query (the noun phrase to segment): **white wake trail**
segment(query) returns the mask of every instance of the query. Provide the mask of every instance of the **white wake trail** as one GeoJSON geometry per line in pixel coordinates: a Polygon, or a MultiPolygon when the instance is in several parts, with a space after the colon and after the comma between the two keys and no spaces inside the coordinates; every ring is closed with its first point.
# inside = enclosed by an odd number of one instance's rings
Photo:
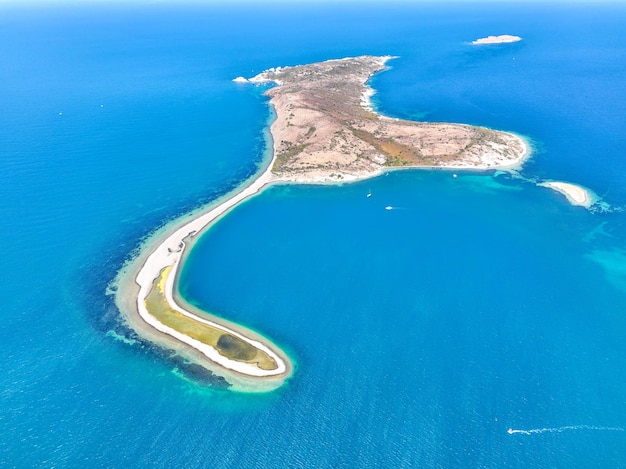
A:
{"type": "Polygon", "coordinates": [[[568,426],[564,426],[551,428],[545,428],[524,430],[508,428],[507,433],[511,434],[518,434],[527,435],[547,433],[560,433],[566,431],[584,430],[599,431],[617,431],[622,432],[626,431],[624,428],[620,427],[594,426],[592,425],[572,425],[568,426]]]}

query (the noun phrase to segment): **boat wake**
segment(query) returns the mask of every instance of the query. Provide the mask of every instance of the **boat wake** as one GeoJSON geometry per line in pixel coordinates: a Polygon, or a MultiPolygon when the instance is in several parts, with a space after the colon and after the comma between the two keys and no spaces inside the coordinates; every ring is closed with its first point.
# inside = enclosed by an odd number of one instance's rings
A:
{"type": "Polygon", "coordinates": [[[551,433],[559,433],[567,431],[583,430],[600,431],[618,431],[622,432],[626,431],[624,428],[620,427],[592,426],[593,425],[574,425],[570,426],[566,426],[551,428],[542,428],[538,429],[522,430],[509,428],[507,431],[510,435],[515,434],[530,435],[534,434],[551,433]]]}

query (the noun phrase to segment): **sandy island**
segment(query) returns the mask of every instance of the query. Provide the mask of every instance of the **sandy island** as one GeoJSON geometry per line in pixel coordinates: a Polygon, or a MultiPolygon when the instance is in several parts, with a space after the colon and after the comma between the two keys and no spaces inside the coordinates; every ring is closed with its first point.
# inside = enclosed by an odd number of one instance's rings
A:
{"type": "Polygon", "coordinates": [[[521,41],[522,39],[521,37],[512,35],[501,35],[497,36],[490,36],[472,41],[472,45],[494,44],[511,43],[521,41]]]}
{"type": "Polygon", "coordinates": [[[539,186],[550,188],[565,195],[572,205],[581,206],[588,208],[594,203],[589,192],[585,189],[577,185],[569,183],[553,181],[536,184],[539,186]]]}
{"type": "Polygon", "coordinates": [[[115,281],[115,300],[126,324],[140,336],[201,366],[224,379],[236,390],[252,392],[278,388],[291,374],[294,369],[288,356],[268,339],[241,326],[196,309],[177,294],[179,268],[201,232],[242,201],[260,192],[268,185],[279,182],[323,183],[351,180],[375,176],[391,168],[503,169],[520,165],[530,152],[523,139],[513,134],[461,124],[411,122],[381,116],[373,111],[369,99],[374,92],[366,84],[371,75],[383,69],[390,57],[362,56],[299,66],[270,69],[250,79],[239,77],[234,80],[239,83],[273,83],[277,85],[266,92],[277,116],[270,129],[273,141],[273,156],[269,166],[242,189],[227,196],[218,203],[202,208],[159,230],[142,246],[137,256],[126,264],[115,281]]]}

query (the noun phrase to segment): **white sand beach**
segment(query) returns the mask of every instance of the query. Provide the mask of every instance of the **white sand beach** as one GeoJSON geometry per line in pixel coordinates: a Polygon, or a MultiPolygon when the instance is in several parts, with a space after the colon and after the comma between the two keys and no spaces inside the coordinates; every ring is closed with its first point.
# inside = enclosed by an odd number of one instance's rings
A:
{"type": "Polygon", "coordinates": [[[593,203],[592,198],[589,192],[584,188],[575,184],[556,181],[549,181],[536,184],[539,186],[550,188],[565,195],[572,205],[582,206],[589,208],[593,203]]]}

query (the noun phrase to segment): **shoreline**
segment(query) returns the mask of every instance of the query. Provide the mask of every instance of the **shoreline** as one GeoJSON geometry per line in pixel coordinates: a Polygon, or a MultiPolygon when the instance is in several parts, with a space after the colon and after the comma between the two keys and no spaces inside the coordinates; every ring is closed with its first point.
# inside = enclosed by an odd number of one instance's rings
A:
{"type": "Polygon", "coordinates": [[[271,106],[265,134],[267,145],[272,151],[272,158],[263,158],[262,169],[235,189],[213,201],[190,212],[162,226],[146,237],[130,256],[112,282],[107,293],[112,294],[124,324],[143,338],[164,349],[172,351],[191,362],[201,366],[217,376],[226,379],[233,391],[250,392],[266,392],[280,387],[293,371],[293,364],[287,355],[266,337],[246,327],[197,308],[180,296],[177,286],[181,268],[195,243],[210,226],[242,202],[258,194],[278,180],[271,172],[276,154],[269,129],[275,114],[271,106]],[[161,324],[146,311],[145,300],[156,279],[167,266],[172,268],[165,278],[165,297],[169,306],[196,321],[206,323],[237,337],[261,350],[268,351],[270,356],[277,362],[277,369],[269,372],[258,371],[251,366],[245,366],[216,355],[217,351],[161,324]]]}
{"type": "Polygon", "coordinates": [[[382,115],[375,108],[371,98],[376,92],[370,85],[372,76],[390,69],[388,62],[397,56],[386,55],[335,59],[313,64],[273,68],[260,73],[248,80],[252,84],[273,83],[278,85],[265,92],[278,113],[271,130],[278,156],[274,172],[283,179],[301,182],[355,179],[385,171],[390,167],[497,169],[516,166],[527,158],[530,152],[528,143],[516,134],[474,125],[439,122],[420,122],[382,115]]]}
{"type": "MultiPolygon", "coordinates": [[[[501,165],[496,168],[483,165],[468,166],[451,164],[450,165],[428,166],[413,166],[406,168],[438,169],[442,168],[446,169],[469,170],[477,170],[481,171],[493,169],[505,170],[513,170],[520,169],[523,164],[532,156],[532,148],[528,140],[524,137],[514,132],[508,131],[497,130],[497,132],[519,139],[524,148],[524,150],[518,159],[506,165],[501,165]]],[[[399,58],[399,56],[384,56],[385,60],[384,68],[369,75],[368,79],[364,84],[365,88],[361,96],[360,105],[367,111],[378,116],[383,119],[389,119],[398,121],[402,119],[383,115],[380,113],[372,101],[372,97],[376,95],[376,90],[370,86],[370,81],[373,76],[389,70],[393,67],[387,64],[390,60],[399,58]]],[[[469,124],[457,124],[458,126],[477,127],[469,124]]],[[[480,126],[481,128],[485,128],[491,130],[495,130],[488,127],[480,126]]],[[[392,169],[404,169],[395,167],[392,169]]]]}
{"type": "Polygon", "coordinates": [[[233,391],[254,392],[266,392],[280,387],[292,374],[294,367],[289,357],[265,337],[255,331],[197,308],[181,297],[177,287],[182,266],[197,241],[211,226],[241,203],[254,197],[273,185],[286,184],[334,185],[357,182],[381,176],[388,172],[395,171],[417,170],[470,171],[484,172],[492,170],[513,170],[519,168],[530,156],[530,146],[524,141],[528,152],[513,165],[494,167],[488,166],[432,166],[386,167],[382,170],[358,176],[350,175],[343,180],[317,179],[313,178],[285,180],[274,175],[271,171],[275,156],[265,169],[249,180],[248,184],[233,191],[207,206],[195,210],[159,229],[147,238],[138,249],[137,255],[125,264],[113,283],[116,287],[115,302],[127,325],[142,337],[161,347],[173,350],[178,354],[204,367],[216,375],[225,378],[233,387],[233,391]],[[144,319],[146,311],[141,305],[152,283],[150,277],[156,278],[165,264],[149,260],[156,254],[158,259],[162,261],[161,255],[177,241],[184,239],[185,247],[178,251],[168,252],[171,261],[166,264],[176,268],[167,276],[166,293],[169,302],[197,319],[211,323],[252,341],[264,348],[268,348],[283,362],[277,375],[259,373],[258,378],[263,378],[264,382],[259,382],[236,369],[215,362],[212,354],[204,353],[206,348],[196,342],[186,341],[183,334],[165,332],[144,319]],[[271,348],[267,347],[267,343],[271,343],[271,348]]]}
{"type": "MultiPolygon", "coordinates": [[[[293,365],[288,355],[267,338],[247,328],[190,305],[178,292],[178,283],[181,268],[197,240],[217,221],[241,203],[261,193],[273,184],[333,184],[363,180],[381,175],[389,171],[406,169],[478,171],[501,170],[513,170],[520,167],[531,156],[531,146],[524,138],[509,132],[497,132],[509,138],[498,145],[514,144],[522,147],[514,149],[515,158],[501,156],[502,152],[486,150],[469,158],[432,165],[397,165],[391,164],[341,168],[332,173],[311,169],[287,174],[276,173],[275,166],[279,157],[279,147],[284,141],[276,141],[281,131],[279,120],[281,109],[270,99],[270,117],[265,135],[272,154],[267,166],[232,192],[209,204],[199,208],[158,229],[143,242],[122,268],[113,282],[116,304],[126,325],[143,338],[175,353],[225,379],[235,391],[264,392],[278,388],[292,375],[293,365]],[[158,286],[163,292],[161,299],[151,305],[164,305],[167,311],[184,316],[185,324],[205,324],[266,354],[275,365],[274,369],[262,368],[259,361],[250,363],[242,359],[229,358],[214,345],[210,345],[164,324],[148,311],[147,298],[158,286]]],[[[364,94],[357,97],[362,107],[381,119],[392,119],[378,113],[371,105],[370,97],[375,92],[367,83],[372,75],[385,68],[380,67],[366,78],[364,94]]],[[[470,129],[490,129],[464,124],[446,124],[441,125],[470,129]]],[[[248,81],[257,84],[264,72],[248,81]]],[[[279,87],[283,84],[277,80],[266,81],[276,81],[279,87]]],[[[393,57],[385,56],[385,62],[393,57]]]]}
{"type": "Polygon", "coordinates": [[[276,177],[272,184],[298,184],[321,185],[333,185],[357,182],[381,176],[389,172],[408,170],[452,171],[452,170],[473,172],[500,171],[507,171],[512,172],[520,170],[524,164],[533,156],[532,146],[524,137],[511,132],[498,131],[516,138],[520,140],[524,147],[524,151],[518,159],[511,161],[506,164],[495,164],[491,165],[481,164],[460,164],[438,165],[390,166],[384,166],[368,173],[357,174],[351,173],[335,173],[342,178],[332,177],[322,174],[317,175],[311,172],[307,175],[290,175],[290,177],[276,177]]]}

